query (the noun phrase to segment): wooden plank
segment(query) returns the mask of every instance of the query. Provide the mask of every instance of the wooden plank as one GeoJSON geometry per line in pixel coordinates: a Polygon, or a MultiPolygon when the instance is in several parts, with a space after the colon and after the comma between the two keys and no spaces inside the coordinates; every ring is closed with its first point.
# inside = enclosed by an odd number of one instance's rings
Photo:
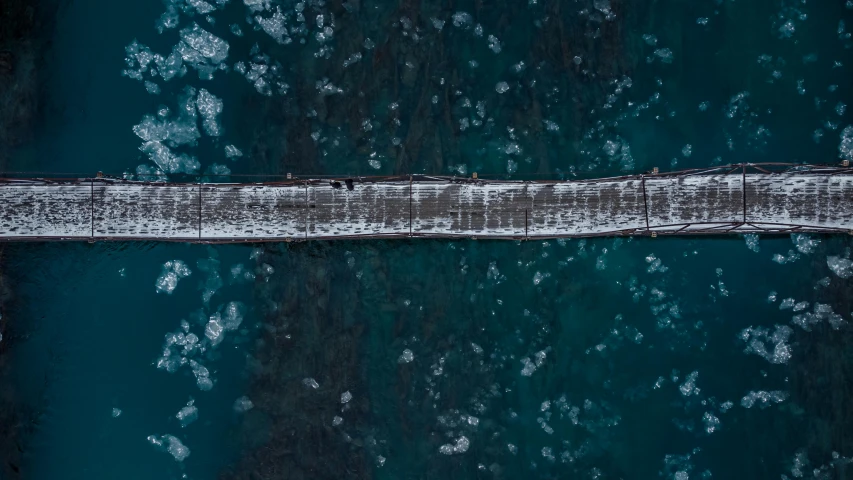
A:
{"type": "Polygon", "coordinates": [[[336,189],[327,183],[309,186],[307,190],[308,205],[307,218],[307,238],[322,238],[351,237],[372,235],[377,236],[407,236],[409,232],[409,182],[403,183],[355,183],[352,192],[344,186],[336,189]]]}
{"type": "Polygon", "coordinates": [[[414,235],[445,235],[450,236],[459,233],[454,228],[454,220],[458,214],[459,205],[458,194],[459,185],[444,182],[436,183],[425,183],[412,184],[412,223],[411,228],[414,235]]]}
{"type": "Polygon", "coordinates": [[[473,236],[524,237],[526,229],[526,216],[532,205],[532,200],[527,193],[527,184],[519,182],[506,183],[466,184],[436,183],[415,183],[412,187],[412,230],[414,234],[430,236],[473,236]]]}
{"type": "Polygon", "coordinates": [[[748,222],[773,223],[788,225],[801,225],[813,228],[853,230],[853,175],[811,175],[791,173],[783,175],[747,175],[747,218],[748,222]]]}
{"type": "Polygon", "coordinates": [[[118,239],[127,238],[175,240],[179,239],[198,240],[199,234],[199,201],[197,185],[177,185],[163,184],[151,185],[122,183],[110,184],[96,184],[94,186],[94,237],[118,239]]]}
{"type": "Polygon", "coordinates": [[[80,184],[42,185],[0,184],[0,237],[15,238],[74,238],[89,237],[91,233],[91,184],[80,184]]]}
{"type": "Polygon", "coordinates": [[[552,184],[534,184],[529,187],[533,200],[532,210],[529,223],[529,237],[540,237],[597,235],[645,229],[645,210],[643,202],[642,185],[640,179],[608,182],[572,182],[552,184]]]}
{"type": "Polygon", "coordinates": [[[236,185],[202,186],[201,219],[201,238],[209,240],[265,240],[289,238],[303,238],[305,234],[305,220],[306,200],[304,185],[285,186],[236,185]]]}
{"type": "Polygon", "coordinates": [[[685,230],[702,229],[717,224],[737,223],[743,221],[743,179],[740,173],[725,175],[702,175],[662,178],[646,177],[645,184],[648,206],[649,228],[655,230],[680,229],[689,223],[685,230]]]}

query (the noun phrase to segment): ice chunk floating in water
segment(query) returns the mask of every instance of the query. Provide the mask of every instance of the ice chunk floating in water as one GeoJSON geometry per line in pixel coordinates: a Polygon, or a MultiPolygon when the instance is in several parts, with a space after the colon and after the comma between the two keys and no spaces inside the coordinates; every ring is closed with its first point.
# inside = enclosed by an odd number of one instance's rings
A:
{"type": "Polygon", "coordinates": [[[213,74],[216,70],[225,68],[223,61],[227,58],[229,47],[228,43],[203,29],[196,22],[190,27],[181,30],[180,35],[182,41],[175,47],[185,63],[197,69],[201,79],[209,80],[213,78],[213,74]]]}
{"type": "Polygon", "coordinates": [[[759,236],[756,234],[745,234],[744,237],[748,248],[752,251],[757,253],[760,249],[759,244],[759,236]]]}
{"type": "Polygon", "coordinates": [[[190,399],[184,407],[180,409],[178,413],[177,412],[176,417],[180,422],[182,427],[185,427],[193,422],[198,419],[198,408],[194,404],[194,400],[190,399]]]}
{"type": "Polygon", "coordinates": [[[254,403],[246,396],[242,396],[235,400],[233,407],[235,412],[240,413],[244,413],[254,408],[254,403]]]}
{"type": "Polygon", "coordinates": [[[409,349],[405,349],[400,356],[398,360],[398,363],[409,363],[413,361],[414,360],[414,356],[413,352],[409,349]]]}
{"type": "Polygon", "coordinates": [[[187,458],[190,454],[190,449],[183,444],[178,438],[168,434],[161,436],[151,435],[147,437],[149,443],[160,449],[169,453],[174,457],[176,461],[181,462],[187,458]]]}
{"type": "Polygon", "coordinates": [[[307,387],[314,389],[318,389],[319,388],[319,384],[315,379],[311,378],[307,378],[303,379],[303,384],[307,387]]]}
{"type": "Polygon", "coordinates": [[[167,261],[163,266],[161,274],[156,281],[155,285],[157,293],[164,293],[171,294],[177,286],[180,279],[185,278],[191,275],[191,271],[182,260],[173,260],[171,261],[167,261]]]}
{"type": "Polygon", "coordinates": [[[839,157],[843,160],[849,160],[853,161],[853,125],[848,125],[850,126],[845,127],[841,134],[841,140],[838,148],[839,150],[839,157]]]}
{"type": "Polygon", "coordinates": [[[218,116],[223,110],[223,101],[210,93],[203,88],[199,90],[198,96],[196,101],[199,114],[202,118],[202,124],[206,134],[210,136],[221,136],[221,126],[218,120],[218,116]]]}
{"type": "Polygon", "coordinates": [[[793,332],[790,327],[777,325],[771,335],[767,329],[760,327],[757,328],[749,327],[743,330],[740,334],[740,339],[744,341],[747,345],[744,352],[759,355],[774,364],[784,364],[791,358],[792,352],[791,346],[787,342],[793,332]]]}
{"type": "Polygon", "coordinates": [[[827,256],[827,265],[834,274],[843,279],[850,278],[853,274],[853,262],[849,259],[837,256],[827,256]]]}
{"type": "Polygon", "coordinates": [[[465,453],[468,449],[470,445],[470,442],[468,438],[464,436],[462,436],[457,439],[455,444],[445,444],[440,447],[439,452],[446,455],[449,455],[465,453]]]}
{"type": "Polygon", "coordinates": [[[750,408],[756,405],[763,409],[775,403],[780,403],[784,401],[788,398],[788,393],[781,391],[751,391],[741,399],[741,405],[745,408],[750,408]]]}
{"type": "Polygon", "coordinates": [[[132,128],[134,133],[145,142],[140,148],[164,173],[194,173],[200,168],[200,164],[196,158],[183,153],[178,155],[172,152],[171,148],[187,145],[194,145],[200,136],[197,126],[197,102],[195,98],[196,90],[188,86],[184,91],[181,97],[177,119],[171,116],[168,108],[162,108],[156,117],[152,115],[145,115],[140,123],[132,128]]]}
{"type": "Polygon", "coordinates": [[[820,239],[812,237],[806,234],[792,234],[791,236],[792,240],[796,247],[799,252],[803,254],[811,254],[820,243],[820,239]]]}
{"type": "Polygon", "coordinates": [[[243,156],[243,152],[233,145],[227,145],[225,148],[226,157],[232,160],[236,160],[238,158],[243,156]]]}

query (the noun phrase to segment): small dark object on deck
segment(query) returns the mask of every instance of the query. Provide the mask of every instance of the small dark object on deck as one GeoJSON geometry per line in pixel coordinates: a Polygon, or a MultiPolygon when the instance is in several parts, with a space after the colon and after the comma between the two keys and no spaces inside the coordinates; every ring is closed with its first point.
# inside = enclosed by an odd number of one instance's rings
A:
{"type": "Polygon", "coordinates": [[[346,179],[345,181],[347,188],[349,191],[353,191],[354,189],[353,180],[351,179],[346,179]]]}
{"type": "Polygon", "coordinates": [[[332,181],[331,183],[330,181],[331,186],[335,189],[340,189],[342,186],[340,182],[336,181],[332,181]]]}

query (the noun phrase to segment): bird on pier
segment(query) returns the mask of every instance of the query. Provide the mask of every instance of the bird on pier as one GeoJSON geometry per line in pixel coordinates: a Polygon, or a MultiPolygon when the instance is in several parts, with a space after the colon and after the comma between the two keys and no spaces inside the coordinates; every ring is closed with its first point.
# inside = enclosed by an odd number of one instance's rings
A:
{"type": "Polygon", "coordinates": [[[346,179],[345,182],[348,190],[352,191],[353,190],[354,190],[353,180],[351,179],[346,179]]]}
{"type": "Polygon", "coordinates": [[[342,186],[340,182],[336,181],[330,181],[330,185],[335,189],[340,189],[342,186]]]}

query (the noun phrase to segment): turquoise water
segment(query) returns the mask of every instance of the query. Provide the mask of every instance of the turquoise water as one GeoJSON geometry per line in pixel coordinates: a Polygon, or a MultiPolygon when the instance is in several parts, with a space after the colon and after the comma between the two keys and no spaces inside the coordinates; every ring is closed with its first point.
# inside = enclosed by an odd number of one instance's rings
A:
{"type": "MultiPolygon", "coordinates": [[[[771,238],[611,239],[534,242],[478,241],[374,241],[214,247],[151,243],[10,245],[4,249],[3,275],[12,295],[4,302],[0,357],[3,430],[1,478],[585,478],[845,478],[850,451],[851,280],[828,266],[828,256],[850,259],[851,237],[784,237],[771,238]],[[192,333],[201,348],[165,347],[169,337],[182,345],[192,333]],[[176,414],[196,406],[198,419],[184,426],[176,414]],[[167,364],[183,356],[187,363],[170,373],[167,364]],[[220,340],[217,325],[230,325],[220,340]]],[[[748,161],[832,163],[850,154],[850,123],[853,5],[848,2],[533,1],[517,2],[220,1],[117,2],[73,0],[35,10],[50,21],[33,30],[39,101],[30,135],[6,160],[6,171],[106,173],[139,178],[225,175],[430,173],[499,175],[515,178],[601,176],[748,161]]]]}

